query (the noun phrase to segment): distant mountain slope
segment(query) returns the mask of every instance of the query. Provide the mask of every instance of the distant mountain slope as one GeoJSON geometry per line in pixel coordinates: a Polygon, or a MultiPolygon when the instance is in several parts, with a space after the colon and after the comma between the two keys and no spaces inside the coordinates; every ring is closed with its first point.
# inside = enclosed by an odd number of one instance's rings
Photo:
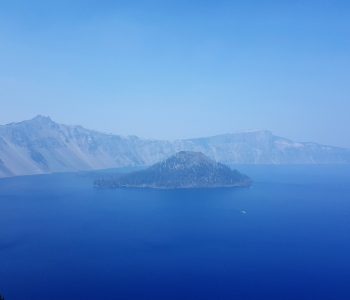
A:
{"type": "Polygon", "coordinates": [[[71,126],[55,123],[48,117],[38,116],[30,120],[0,126],[0,177],[68,171],[88,170],[134,166],[150,165],[182,150],[201,152],[216,160],[230,165],[239,164],[339,164],[350,163],[350,150],[311,143],[297,143],[287,139],[275,136],[270,131],[259,131],[215,136],[206,138],[166,141],[141,139],[133,136],[122,136],[102,133],[84,128],[80,126],[71,126]]]}
{"type": "Polygon", "coordinates": [[[157,163],[144,170],[134,172],[116,177],[112,177],[95,180],[95,186],[105,188],[152,188],[165,189],[188,188],[206,188],[229,187],[246,187],[250,186],[251,182],[250,178],[243,174],[211,159],[200,152],[186,151],[181,151],[163,161],[157,163]]]}
{"type": "Polygon", "coordinates": [[[56,123],[47,117],[38,116],[32,120],[9,124],[0,127],[0,158],[2,162],[0,165],[1,176],[10,175],[37,174],[51,172],[99,169],[128,166],[143,165],[148,162],[143,157],[154,156],[150,161],[154,162],[157,158],[159,147],[158,142],[156,149],[152,150],[153,146],[153,142],[147,142],[148,147],[143,152],[143,156],[139,152],[143,147],[145,142],[135,137],[124,137],[113,135],[105,134],[85,129],[79,126],[68,126],[56,123]]]}
{"type": "Polygon", "coordinates": [[[339,148],[313,143],[305,143],[295,142],[291,140],[273,135],[270,131],[254,131],[232,134],[221,135],[212,137],[188,140],[196,150],[197,149],[221,162],[229,164],[321,164],[345,164],[350,163],[350,149],[339,148]]]}

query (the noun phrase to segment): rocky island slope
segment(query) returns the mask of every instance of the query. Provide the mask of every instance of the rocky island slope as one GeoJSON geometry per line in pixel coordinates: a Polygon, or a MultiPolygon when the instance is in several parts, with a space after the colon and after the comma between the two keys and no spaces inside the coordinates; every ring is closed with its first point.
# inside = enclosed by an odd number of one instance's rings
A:
{"type": "Polygon", "coordinates": [[[249,177],[241,173],[211,159],[200,152],[182,151],[161,162],[155,164],[144,170],[134,172],[127,174],[118,176],[120,177],[99,179],[95,181],[95,186],[103,188],[154,188],[165,189],[188,188],[205,188],[228,187],[248,187],[252,183],[249,177]]]}

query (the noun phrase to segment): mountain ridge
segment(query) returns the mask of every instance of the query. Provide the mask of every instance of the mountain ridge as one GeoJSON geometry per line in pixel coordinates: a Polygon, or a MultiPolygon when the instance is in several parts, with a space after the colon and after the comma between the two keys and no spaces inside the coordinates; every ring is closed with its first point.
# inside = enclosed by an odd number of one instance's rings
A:
{"type": "Polygon", "coordinates": [[[58,172],[76,171],[138,166],[146,166],[156,163],[177,152],[185,150],[201,152],[213,159],[231,166],[237,164],[350,164],[350,149],[335,147],[313,143],[303,143],[276,136],[271,131],[265,130],[233,133],[200,138],[171,140],[142,139],[136,136],[124,136],[91,130],[78,125],[68,125],[56,123],[49,117],[39,115],[32,119],[0,126],[0,177],[39,174],[58,172]]]}

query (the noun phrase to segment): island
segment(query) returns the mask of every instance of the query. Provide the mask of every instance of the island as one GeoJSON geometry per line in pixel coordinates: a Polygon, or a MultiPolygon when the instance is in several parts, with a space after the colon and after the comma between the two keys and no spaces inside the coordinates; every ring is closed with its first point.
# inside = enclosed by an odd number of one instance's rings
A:
{"type": "Polygon", "coordinates": [[[117,176],[97,179],[94,183],[95,187],[100,188],[142,188],[165,189],[178,189],[201,188],[248,187],[253,183],[249,177],[221,163],[215,161],[200,152],[186,151],[181,151],[165,160],[155,164],[145,169],[117,176]]]}

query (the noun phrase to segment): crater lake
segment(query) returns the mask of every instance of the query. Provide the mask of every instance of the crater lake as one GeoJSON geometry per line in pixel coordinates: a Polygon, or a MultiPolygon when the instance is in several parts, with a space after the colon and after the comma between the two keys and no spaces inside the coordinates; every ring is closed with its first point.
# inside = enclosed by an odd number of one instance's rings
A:
{"type": "Polygon", "coordinates": [[[243,189],[236,188],[169,190],[135,189],[93,189],[94,173],[72,173],[5,178],[0,180],[0,292],[6,300],[111,299],[160,299],[164,300],[207,299],[319,299],[350,299],[350,166],[309,166],[238,166],[240,170],[252,178],[253,186],[243,189]]]}

